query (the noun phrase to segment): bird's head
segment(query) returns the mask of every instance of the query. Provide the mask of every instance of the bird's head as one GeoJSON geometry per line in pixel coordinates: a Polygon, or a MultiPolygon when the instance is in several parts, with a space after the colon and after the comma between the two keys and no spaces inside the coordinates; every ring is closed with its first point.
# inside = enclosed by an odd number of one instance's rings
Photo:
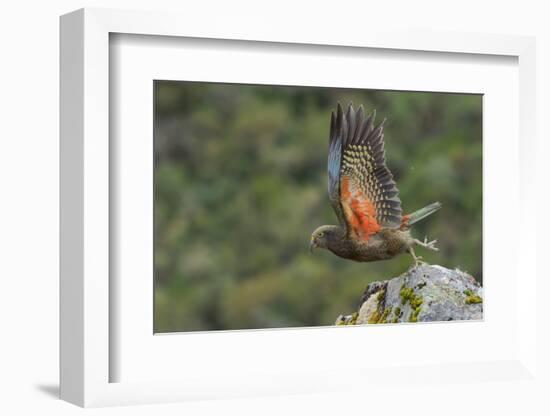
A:
{"type": "Polygon", "coordinates": [[[314,248],[322,248],[329,249],[332,243],[342,238],[342,231],[341,227],[336,226],[332,225],[324,225],[319,227],[312,233],[310,241],[310,251],[313,252],[314,248]]]}

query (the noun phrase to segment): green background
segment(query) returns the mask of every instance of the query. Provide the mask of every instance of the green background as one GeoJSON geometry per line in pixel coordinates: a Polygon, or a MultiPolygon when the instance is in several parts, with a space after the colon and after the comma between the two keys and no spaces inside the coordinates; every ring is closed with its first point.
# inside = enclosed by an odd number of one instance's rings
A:
{"type": "Polygon", "coordinates": [[[467,271],[482,282],[482,99],[480,95],[321,88],[155,81],[155,297],[154,320],[156,332],[331,325],[339,314],[356,311],[363,290],[368,283],[397,276],[407,270],[412,261],[409,255],[374,263],[357,263],[338,258],[328,251],[317,250],[313,256],[307,251],[311,233],[318,225],[338,223],[328,201],[326,167],[330,113],[338,102],[363,104],[367,113],[376,108],[378,122],[386,117],[385,134],[387,163],[397,182],[404,212],[411,212],[435,201],[443,202],[442,210],[414,226],[413,235],[418,238],[438,239],[439,252],[433,253],[420,248],[416,250],[428,262],[467,271]]]}

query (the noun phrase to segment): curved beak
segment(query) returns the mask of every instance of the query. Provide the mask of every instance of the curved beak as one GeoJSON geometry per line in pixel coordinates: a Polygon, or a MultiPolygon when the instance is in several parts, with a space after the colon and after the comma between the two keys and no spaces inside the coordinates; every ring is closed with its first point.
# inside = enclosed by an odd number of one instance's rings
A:
{"type": "Polygon", "coordinates": [[[317,245],[315,240],[313,239],[315,238],[311,238],[310,240],[309,249],[310,253],[312,253],[313,255],[314,249],[315,248],[317,248],[317,245]]]}

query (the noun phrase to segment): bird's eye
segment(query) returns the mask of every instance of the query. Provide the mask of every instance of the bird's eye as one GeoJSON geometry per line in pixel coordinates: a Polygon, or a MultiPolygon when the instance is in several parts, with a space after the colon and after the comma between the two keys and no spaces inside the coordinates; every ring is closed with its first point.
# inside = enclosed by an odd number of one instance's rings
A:
{"type": "Polygon", "coordinates": [[[323,232],[320,232],[318,235],[319,238],[322,238],[324,234],[323,232]]]}

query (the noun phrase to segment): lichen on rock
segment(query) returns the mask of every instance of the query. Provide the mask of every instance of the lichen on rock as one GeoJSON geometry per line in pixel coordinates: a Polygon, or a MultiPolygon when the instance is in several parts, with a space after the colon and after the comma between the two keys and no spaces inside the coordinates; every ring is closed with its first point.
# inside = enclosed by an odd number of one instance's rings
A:
{"type": "Polygon", "coordinates": [[[358,311],[350,315],[340,315],[336,321],[336,325],[353,325],[387,323],[474,320],[482,319],[483,313],[483,290],[473,277],[466,273],[457,269],[451,270],[438,265],[429,265],[425,264],[413,267],[400,276],[386,281],[374,282],[367,286],[361,299],[361,305],[358,311]]]}

